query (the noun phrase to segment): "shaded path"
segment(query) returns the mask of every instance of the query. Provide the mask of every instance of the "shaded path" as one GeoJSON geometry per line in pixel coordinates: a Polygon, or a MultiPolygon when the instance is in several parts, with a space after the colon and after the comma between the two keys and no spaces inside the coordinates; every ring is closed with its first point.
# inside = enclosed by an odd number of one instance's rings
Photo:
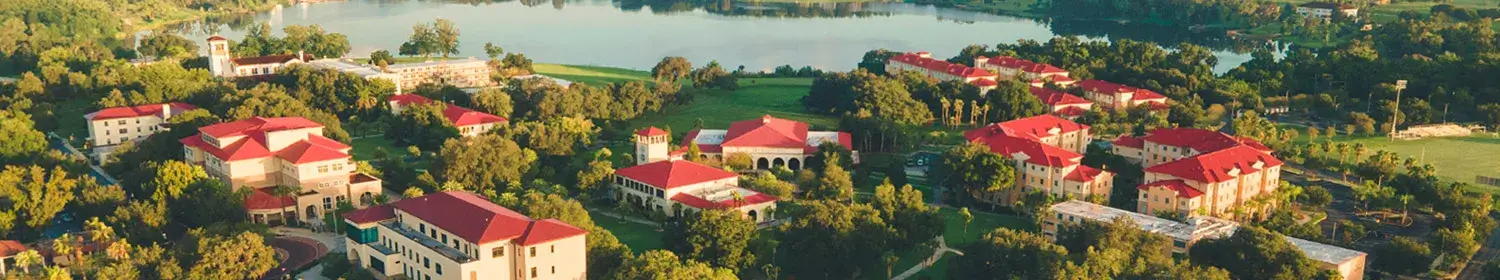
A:
{"type": "Polygon", "coordinates": [[[1483,268],[1488,261],[1495,260],[1500,254],[1500,237],[1500,228],[1496,228],[1490,235],[1479,251],[1469,261],[1455,279],[1460,280],[1474,280],[1481,279],[1484,274],[1483,268]]]}
{"type": "Polygon", "coordinates": [[[963,252],[947,247],[947,246],[942,236],[938,236],[936,239],[938,246],[932,256],[914,266],[898,275],[892,278],[892,280],[903,280],[908,278],[931,266],[941,259],[946,253],[951,253],[962,256],[963,252]]]}
{"type": "Polygon", "coordinates": [[[267,272],[261,279],[265,280],[276,279],[285,279],[288,274],[315,261],[327,253],[327,248],[317,241],[301,237],[289,236],[279,236],[271,242],[271,246],[277,249],[278,253],[285,252],[285,257],[277,267],[267,272]]]}

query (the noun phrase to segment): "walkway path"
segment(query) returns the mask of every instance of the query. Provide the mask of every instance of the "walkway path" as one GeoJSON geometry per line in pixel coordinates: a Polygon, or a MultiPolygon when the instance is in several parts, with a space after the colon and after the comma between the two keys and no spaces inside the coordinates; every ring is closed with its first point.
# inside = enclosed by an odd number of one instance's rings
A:
{"type": "Polygon", "coordinates": [[[935,238],[938,244],[938,246],[933,255],[922,262],[901,273],[892,278],[892,280],[903,280],[913,276],[923,270],[931,266],[941,259],[946,254],[951,252],[951,253],[962,256],[963,252],[947,247],[945,242],[941,235],[935,238]]]}
{"type": "Polygon", "coordinates": [[[1483,270],[1486,263],[1500,257],[1500,240],[1500,228],[1496,228],[1489,236],[1485,243],[1481,248],[1471,259],[1457,276],[1456,280],[1474,280],[1481,279],[1485,272],[1483,270]]]}
{"type": "Polygon", "coordinates": [[[327,248],[318,241],[301,237],[293,236],[279,236],[271,242],[271,246],[275,248],[280,252],[285,252],[285,258],[280,262],[278,266],[265,274],[262,280],[281,279],[289,278],[285,275],[316,261],[327,253],[327,248]]]}

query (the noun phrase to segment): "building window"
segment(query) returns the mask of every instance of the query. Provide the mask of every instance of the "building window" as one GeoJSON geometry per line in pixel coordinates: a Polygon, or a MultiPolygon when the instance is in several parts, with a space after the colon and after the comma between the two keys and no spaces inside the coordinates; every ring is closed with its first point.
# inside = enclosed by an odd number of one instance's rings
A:
{"type": "Polygon", "coordinates": [[[530,249],[529,247],[529,253],[530,257],[535,257],[536,255],[536,249],[535,247],[531,247],[530,249]]]}
{"type": "Polygon", "coordinates": [[[423,257],[423,263],[425,268],[431,268],[431,266],[430,259],[426,257],[423,257]]]}
{"type": "Polygon", "coordinates": [[[329,169],[327,165],[322,165],[318,167],[318,171],[320,174],[325,173],[326,173],[330,170],[329,169]]]}
{"type": "Polygon", "coordinates": [[[421,232],[425,232],[427,231],[425,225],[426,224],[420,224],[419,222],[419,231],[421,232]]]}
{"type": "Polygon", "coordinates": [[[555,253],[555,245],[550,245],[550,251],[551,253],[555,253]]]}
{"type": "Polygon", "coordinates": [[[530,269],[531,273],[531,278],[535,278],[538,276],[537,269],[536,267],[533,267],[530,269]]]}
{"type": "Polygon", "coordinates": [[[497,258],[504,257],[504,247],[497,247],[492,249],[492,258],[497,258]]]}
{"type": "Polygon", "coordinates": [[[441,275],[443,274],[443,270],[441,264],[437,264],[435,267],[435,271],[437,275],[441,275]]]}
{"type": "Polygon", "coordinates": [[[128,133],[128,129],[126,128],[121,128],[120,130],[119,128],[119,133],[123,134],[128,133]]]}
{"type": "Polygon", "coordinates": [[[556,268],[557,267],[553,266],[551,268],[551,273],[554,274],[556,273],[556,268]]]}

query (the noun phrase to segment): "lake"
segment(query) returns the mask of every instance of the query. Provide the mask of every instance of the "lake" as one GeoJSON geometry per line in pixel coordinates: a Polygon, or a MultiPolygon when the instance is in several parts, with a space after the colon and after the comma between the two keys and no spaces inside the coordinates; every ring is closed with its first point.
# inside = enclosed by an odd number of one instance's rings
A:
{"type": "Polygon", "coordinates": [[[1038,20],[905,3],[876,3],[800,4],[715,1],[710,4],[668,3],[623,1],[517,1],[469,4],[437,1],[357,1],[298,4],[224,23],[200,24],[176,27],[201,43],[215,31],[232,40],[241,39],[251,22],[268,22],[278,33],[283,26],[319,24],[327,31],[347,34],[352,46],[351,57],[364,57],[374,50],[384,49],[393,51],[410,36],[412,25],[444,18],[455,21],[461,30],[461,56],[485,57],[482,47],[487,41],[499,44],[508,52],[520,52],[537,62],[649,69],[664,56],[682,56],[699,65],[715,59],[730,70],[742,64],[749,70],[769,70],[779,65],[810,66],[821,69],[842,71],[854,68],[866,51],[882,48],[900,51],[929,51],[940,57],[950,57],[970,44],[1012,43],[1020,39],[1045,41],[1060,33],[1101,40],[1110,36],[1152,41],[1168,46],[1187,41],[1218,49],[1219,62],[1214,71],[1222,73],[1250,59],[1247,46],[1221,44],[1223,36],[1185,35],[1147,26],[1131,26],[1113,22],[1085,22],[1047,23],[1038,20]]]}

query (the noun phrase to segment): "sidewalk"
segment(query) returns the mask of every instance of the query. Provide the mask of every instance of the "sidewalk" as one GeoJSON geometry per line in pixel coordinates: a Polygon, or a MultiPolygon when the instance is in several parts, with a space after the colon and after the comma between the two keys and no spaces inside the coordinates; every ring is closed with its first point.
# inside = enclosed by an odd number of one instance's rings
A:
{"type": "Polygon", "coordinates": [[[963,252],[947,247],[945,242],[942,236],[939,236],[935,238],[938,243],[938,247],[935,251],[932,256],[914,266],[898,275],[892,278],[892,280],[903,280],[913,276],[931,266],[941,259],[946,253],[951,253],[962,256],[963,252]]]}

